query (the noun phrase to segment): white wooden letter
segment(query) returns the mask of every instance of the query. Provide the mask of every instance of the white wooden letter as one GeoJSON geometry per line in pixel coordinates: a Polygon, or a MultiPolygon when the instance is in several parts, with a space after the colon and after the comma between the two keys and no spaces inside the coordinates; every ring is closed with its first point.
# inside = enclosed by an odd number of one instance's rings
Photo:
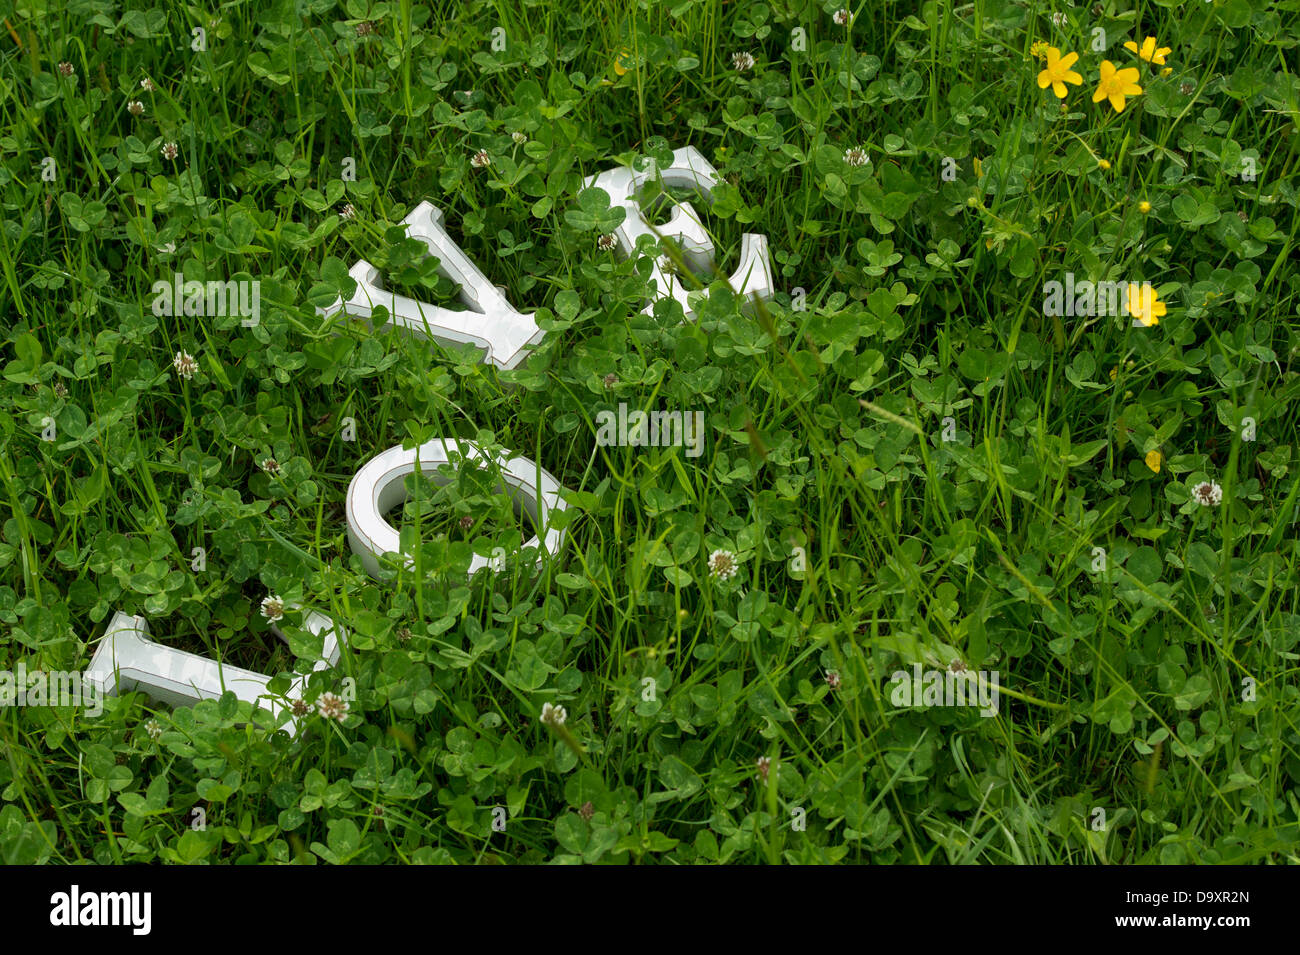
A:
{"type": "MultiPolygon", "coordinates": [[[[286,706],[279,700],[267,697],[269,676],[159,644],[149,638],[149,622],[143,617],[116,612],[96,650],[84,677],[106,696],[121,691],[140,690],[160,702],[173,706],[192,705],[204,699],[219,699],[225,690],[232,690],[239,699],[271,712],[273,726],[286,706]]],[[[304,614],[303,629],[324,636],[323,654],[314,667],[314,672],[330,668],[337,663],[346,633],[323,614],[309,610],[304,614]]],[[[299,675],[288,694],[291,698],[300,696],[305,689],[306,676],[299,675]]],[[[298,727],[292,718],[282,726],[292,736],[296,735],[298,727]]],[[[283,633],[272,623],[271,630],[287,642],[283,633]]]]}
{"type": "MultiPolygon", "coordinates": [[[[680,247],[686,264],[694,271],[704,271],[713,265],[715,249],[694,208],[689,202],[682,202],[675,207],[668,223],[660,229],[650,225],[643,216],[639,201],[642,190],[659,175],[666,187],[691,187],[708,199],[721,180],[717,172],[694,146],[674,150],[672,166],[660,169],[649,159],[641,172],[622,167],[607,170],[584,180],[585,188],[600,188],[608,194],[611,207],[623,206],[627,215],[614,232],[623,255],[632,255],[639,236],[666,237],[675,240],[680,247]]],[[[727,281],[732,289],[742,297],[768,299],[773,295],[774,285],[767,236],[746,232],[742,235],[739,265],[727,281]]],[[[658,291],[658,297],[671,296],[679,302],[687,319],[692,321],[696,315],[687,300],[688,287],[677,276],[664,269],[669,262],[662,258],[655,263],[651,278],[658,291]]],[[[653,301],[642,310],[647,314],[653,313],[653,301]]]]}
{"type": "Polygon", "coordinates": [[[341,312],[369,321],[375,306],[387,307],[392,323],[417,335],[446,344],[471,344],[485,351],[486,360],[503,369],[515,369],[527,358],[527,348],[540,342],[545,334],[535,323],[533,313],[520,313],[469,259],[444,228],[442,212],[428,202],[422,202],[403,220],[410,236],[422,240],[439,261],[439,272],[461,286],[461,298],[472,310],[454,311],[384,290],[379,270],[366,260],[359,260],[348,272],[358,285],[351,298],[317,310],[323,317],[341,312]]]}
{"type": "MultiPolygon", "coordinates": [[[[488,463],[476,446],[464,440],[434,438],[416,448],[393,447],[373,458],[355,474],[347,493],[346,508],[349,542],[370,575],[378,577],[381,555],[400,552],[400,532],[383,516],[406,499],[405,478],[418,468],[440,483],[446,481],[436,471],[458,453],[463,459],[463,466],[478,466],[474,462],[488,463]]],[[[564,540],[563,530],[547,529],[550,513],[567,509],[567,504],[560,498],[561,486],[552,475],[526,458],[516,457],[497,462],[506,491],[522,509],[527,511],[545,532],[543,538],[535,535],[522,546],[557,555],[564,540]]],[[[490,564],[490,557],[475,554],[468,571],[471,576],[490,564]]],[[[408,557],[407,567],[414,563],[408,557]]]]}

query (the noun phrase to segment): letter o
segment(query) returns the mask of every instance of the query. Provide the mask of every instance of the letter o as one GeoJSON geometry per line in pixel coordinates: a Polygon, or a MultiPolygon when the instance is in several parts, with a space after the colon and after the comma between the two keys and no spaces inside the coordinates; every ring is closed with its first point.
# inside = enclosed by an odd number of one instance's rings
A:
{"type": "MultiPolygon", "coordinates": [[[[440,483],[446,483],[437,473],[439,468],[452,462],[452,455],[460,455],[466,464],[486,460],[476,445],[464,440],[435,438],[415,448],[393,447],[371,459],[354,476],[347,493],[346,509],[349,543],[371,577],[379,577],[381,555],[400,552],[400,532],[383,516],[405,501],[407,494],[404,481],[417,467],[440,483]]],[[[564,531],[556,528],[546,529],[551,513],[568,509],[560,495],[561,485],[552,475],[527,458],[515,457],[498,461],[502,480],[517,508],[526,508],[545,536],[536,534],[522,545],[555,557],[563,544],[564,531]]],[[[469,569],[470,577],[489,565],[490,557],[475,554],[469,569]]]]}

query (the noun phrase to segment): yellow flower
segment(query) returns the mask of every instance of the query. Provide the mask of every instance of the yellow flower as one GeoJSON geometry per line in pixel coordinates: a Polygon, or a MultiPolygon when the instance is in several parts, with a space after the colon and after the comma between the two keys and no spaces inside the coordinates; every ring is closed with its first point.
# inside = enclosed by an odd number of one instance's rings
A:
{"type": "Polygon", "coordinates": [[[625,75],[629,70],[629,65],[634,61],[631,53],[627,48],[623,48],[616,57],[613,65],[615,73],[619,76],[625,75]]]}
{"type": "Polygon", "coordinates": [[[1040,40],[1035,42],[1031,45],[1030,52],[1030,56],[1034,58],[1041,59],[1046,55],[1046,52],[1049,47],[1046,41],[1040,40]]]}
{"type": "Polygon", "coordinates": [[[1111,165],[1107,159],[1101,159],[1098,161],[1098,165],[1101,170],[1105,171],[1110,169],[1111,165]]]}
{"type": "Polygon", "coordinates": [[[1070,53],[1062,57],[1058,48],[1048,46],[1046,54],[1046,66],[1038,75],[1037,81],[1040,89],[1045,89],[1050,85],[1058,98],[1064,98],[1067,93],[1066,82],[1076,85],[1082,84],[1082,76],[1068,68],[1078,59],[1078,53],[1070,53]]]}
{"type": "Polygon", "coordinates": [[[1107,99],[1117,112],[1123,112],[1126,97],[1133,96],[1141,93],[1142,89],[1136,82],[1139,76],[1138,70],[1134,68],[1117,69],[1111,61],[1105,59],[1100,65],[1100,82],[1092,98],[1093,103],[1107,99]]]}
{"type": "Polygon", "coordinates": [[[1159,317],[1165,315],[1167,311],[1166,304],[1160,301],[1157,293],[1154,288],[1147,284],[1140,286],[1136,283],[1129,283],[1127,291],[1127,311],[1143,325],[1148,327],[1159,324],[1159,317]]]}
{"type": "Polygon", "coordinates": [[[1149,469],[1156,473],[1160,473],[1163,458],[1161,453],[1157,450],[1152,450],[1145,455],[1145,462],[1149,469]]]}
{"type": "Polygon", "coordinates": [[[1152,207],[1149,201],[1144,200],[1139,203],[1138,208],[1139,212],[1144,215],[1150,213],[1152,207]]]}
{"type": "Polygon", "coordinates": [[[1171,75],[1173,71],[1171,67],[1167,67],[1161,70],[1161,77],[1167,77],[1171,75]]]}
{"type": "Polygon", "coordinates": [[[1125,48],[1139,56],[1142,60],[1163,66],[1166,62],[1165,55],[1171,52],[1171,48],[1157,48],[1157,38],[1149,36],[1144,39],[1141,49],[1134,41],[1129,41],[1124,44],[1125,48]]]}

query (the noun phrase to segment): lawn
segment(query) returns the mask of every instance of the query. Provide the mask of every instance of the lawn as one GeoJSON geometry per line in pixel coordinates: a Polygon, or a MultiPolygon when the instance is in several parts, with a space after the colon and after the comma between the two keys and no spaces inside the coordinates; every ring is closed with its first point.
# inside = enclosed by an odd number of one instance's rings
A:
{"type": "Polygon", "coordinates": [[[275,0],[197,5],[147,0],[12,0],[0,14],[0,621],[0,863],[1275,863],[1300,861],[1300,413],[1300,256],[1297,251],[1300,0],[827,3],[275,0]],[[121,665],[97,697],[91,660],[110,660],[119,623],[181,676],[171,700],[121,665]],[[228,688],[242,669],[257,693],[228,688]]]}

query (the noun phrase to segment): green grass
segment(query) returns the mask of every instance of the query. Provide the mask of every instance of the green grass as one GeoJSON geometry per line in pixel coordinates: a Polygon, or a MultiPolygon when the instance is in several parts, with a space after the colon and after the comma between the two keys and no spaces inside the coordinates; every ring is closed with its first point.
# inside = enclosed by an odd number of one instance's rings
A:
{"type": "Polygon", "coordinates": [[[0,859],[9,862],[728,862],[1139,863],[1295,862],[1300,835],[1298,447],[1297,0],[1076,4],[990,2],[860,5],[850,29],[814,3],[456,4],[285,2],[220,7],[17,0],[0,33],[0,312],[6,319],[0,402],[0,669],[84,670],[114,610],[146,615],[156,640],[268,673],[290,673],[296,660],[257,611],[268,592],[329,614],[353,635],[337,669],[313,677],[311,693],[355,691],[344,722],[309,716],[300,741],[249,726],[233,698],[172,711],[134,693],[110,699],[98,718],[71,707],[0,707],[0,859]],[[780,292],[749,313],[717,283],[692,324],[667,305],[642,315],[650,291],[636,263],[596,249],[599,219],[575,214],[586,175],[692,144],[726,180],[700,211],[726,276],[748,231],[768,236],[780,292]],[[567,546],[555,560],[464,580],[472,554],[515,549],[533,530],[485,474],[466,474],[396,511],[417,564],[371,580],[348,548],[343,500],[353,473],[379,450],[441,435],[532,458],[568,488],[567,546]],[[523,371],[498,373],[470,350],[449,350],[315,311],[342,293],[357,258],[380,265],[388,288],[449,305],[457,292],[396,224],[426,198],[477,266],[549,332],[523,371]],[[1045,316],[1044,284],[1076,279],[1152,282],[1169,310],[1154,327],[1133,327],[1128,315],[1045,316]],[[1000,711],[894,705],[891,673],[953,663],[1000,674],[1000,711]],[[153,316],[151,285],[178,270],[188,278],[261,281],[261,319],[153,316]],[[598,446],[596,416],[617,406],[705,412],[706,449],[598,446]],[[1036,84],[1038,41],[1081,54],[1065,106],[1036,84]],[[1120,113],[1091,99],[1102,59],[1139,70],[1142,91],[1120,113]],[[1167,77],[1123,48],[1151,34],[1170,49],[1167,77]],[[710,577],[707,560],[719,548],[740,559],[735,578],[710,577]],[[1192,500],[1200,481],[1221,485],[1220,506],[1192,500]],[[544,702],[566,707],[563,730],[540,722],[544,702]],[[178,350],[199,361],[192,381],[171,369],[178,350]],[[851,167],[843,153],[861,145],[872,162],[851,167]]]}

